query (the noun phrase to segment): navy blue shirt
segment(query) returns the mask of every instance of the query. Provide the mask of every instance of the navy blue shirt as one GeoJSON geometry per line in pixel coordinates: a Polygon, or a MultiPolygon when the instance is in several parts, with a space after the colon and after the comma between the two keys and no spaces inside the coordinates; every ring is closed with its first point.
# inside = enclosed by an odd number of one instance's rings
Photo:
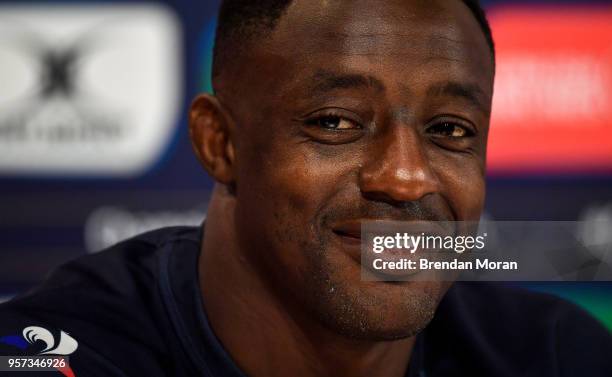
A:
{"type": "MultiPolygon", "coordinates": [[[[22,329],[33,326],[48,330],[59,345],[62,331],[78,343],[78,347],[69,357],[71,370],[76,377],[105,376],[244,376],[215,335],[208,322],[198,284],[197,264],[202,234],[200,228],[176,227],[157,230],[120,243],[103,252],[79,258],[57,269],[43,285],[0,306],[0,355],[35,355],[46,347],[42,341],[27,342],[22,329]]],[[[456,283],[445,296],[429,326],[418,335],[407,377],[467,376],[612,376],[612,338],[606,329],[581,309],[558,298],[494,284],[476,283],[456,283]]],[[[39,373],[46,376],[71,374],[60,371],[39,373]]]]}

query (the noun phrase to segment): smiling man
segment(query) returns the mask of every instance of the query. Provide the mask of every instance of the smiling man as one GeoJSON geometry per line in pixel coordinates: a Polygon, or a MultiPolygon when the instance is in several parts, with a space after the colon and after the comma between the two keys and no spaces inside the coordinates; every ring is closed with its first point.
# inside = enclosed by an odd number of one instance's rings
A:
{"type": "MultiPolygon", "coordinates": [[[[0,311],[0,327],[5,335],[33,325],[47,329],[61,340],[61,329],[79,343],[69,362],[77,376],[432,376],[605,376],[611,371],[612,344],[606,330],[582,311],[557,299],[494,286],[437,281],[377,282],[360,279],[360,223],[370,220],[417,221],[478,221],[485,198],[485,160],[495,66],[493,40],[484,14],[476,2],[464,0],[392,1],[227,1],[222,5],[215,49],[213,82],[216,95],[200,95],[190,109],[190,133],[196,155],[216,183],[204,227],[161,229],[122,243],[102,253],[77,260],[58,270],[43,286],[4,305],[0,311]]],[[[26,344],[4,338],[5,347],[21,354],[36,354],[45,346],[36,341],[26,344]]]]}
{"type": "Polygon", "coordinates": [[[361,220],[478,220],[483,206],[486,143],[493,86],[494,58],[488,29],[483,30],[472,10],[461,1],[327,2],[298,1],[274,6],[274,11],[259,5],[242,6],[240,15],[227,14],[241,7],[228,3],[220,15],[228,24],[221,23],[216,50],[213,82],[216,96],[201,96],[193,103],[191,115],[192,142],[203,165],[218,182],[209,210],[200,267],[201,284],[212,325],[221,339],[237,349],[238,364],[249,366],[251,356],[256,364],[289,362],[301,368],[330,374],[329,366],[355,369],[371,375],[382,367],[397,375],[405,369],[416,333],[426,327],[448,286],[441,282],[386,284],[360,281],[359,246],[361,220]],[[339,344],[328,339],[331,333],[360,341],[343,347],[344,358],[337,355],[339,344]],[[243,355],[242,349],[266,349],[267,361],[254,354],[243,355]],[[364,342],[398,340],[394,343],[380,343],[363,355],[364,342]],[[312,363],[318,359],[337,359],[330,365],[312,363]],[[265,11],[257,23],[246,18],[265,11]],[[257,335],[246,341],[241,334],[255,331],[257,335]],[[314,337],[303,350],[305,333],[314,337]],[[217,275],[236,276],[230,284],[217,275]],[[243,317],[245,312],[260,313],[266,321],[258,316],[243,317]],[[376,361],[369,366],[355,360],[376,361]]]}

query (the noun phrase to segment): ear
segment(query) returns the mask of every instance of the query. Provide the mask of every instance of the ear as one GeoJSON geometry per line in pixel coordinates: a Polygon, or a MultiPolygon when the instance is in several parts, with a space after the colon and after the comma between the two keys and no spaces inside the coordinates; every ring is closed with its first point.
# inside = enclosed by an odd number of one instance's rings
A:
{"type": "Polygon", "coordinates": [[[217,98],[212,95],[206,94],[201,94],[192,103],[189,114],[189,127],[191,143],[197,157],[200,162],[206,170],[216,181],[231,186],[234,182],[234,171],[235,155],[233,142],[231,137],[232,133],[233,125],[231,118],[217,98]]]}

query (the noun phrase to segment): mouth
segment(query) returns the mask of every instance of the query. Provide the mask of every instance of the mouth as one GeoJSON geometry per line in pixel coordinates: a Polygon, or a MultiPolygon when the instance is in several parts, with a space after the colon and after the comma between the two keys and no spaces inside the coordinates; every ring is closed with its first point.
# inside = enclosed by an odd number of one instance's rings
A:
{"type": "MultiPolygon", "coordinates": [[[[388,234],[393,232],[388,229],[406,230],[407,226],[410,233],[419,234],[423,231],[433,234],[443,234],[438,225],[432,222],[415,220],[414,221],[402,222],[379,219],[358,219],[335,224],[330,228],[340,243],[342,250],[361,267],[366,274],[375,280],[386,281],[394,281],[411,279],[415,275],[419,273],[420,269],[403,270],[399,269],[375,270],[372,263],[377,259],[384,262],[396,262],[404,260],[410,260],[417,261],[420,253],[410,253],[403,249],[396,248],[392,249],[388,249],[385,253],[379,254],[373,253],[371,249],[371,245],[368,240],[362,240],[362,224],[373,225],[386,230],[380,234],[388,234]]],[[[371,231],[370,228],[365,228],[365,232],[371,231]]],[[[368,237],[372,234],[365,234],[368,237]]]]}
{"type": "Polygon", "coordinates": [[[340,237],[344,242],[355,243],[361,243],[361,226],[360,222],[350,222],[352,223],[347,223],[340,226],[332,229],[333,233],[340,237]]]}
{"type": "Polygon", "coordinates": [[[361,233],[361,221],[349,221],[332,226],[332,232],[335,237],[333,237],[339,244],[342,250],[359,265],[361,264],[361,248],[362,244],[361,233]]]}

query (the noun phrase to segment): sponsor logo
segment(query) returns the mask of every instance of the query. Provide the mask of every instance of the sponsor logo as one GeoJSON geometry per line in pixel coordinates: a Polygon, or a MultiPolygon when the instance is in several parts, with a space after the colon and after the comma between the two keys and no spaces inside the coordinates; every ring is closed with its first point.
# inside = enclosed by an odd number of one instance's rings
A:
{"type": "Polygon", "coordinates": [[[488,167],[491,172],[513,172],[546,171],[555,173],[612,171],[612,125],[608,120],[611,114],[612,88],[612,7],[584,8],[509,7],[491,10],[490,15],[497,51],[497,69],[488,153],[488,167]]]}
{"type": "Polygon", "coordinates": [[[181,40],[177,18],[170,9],[156,5],[114,5],[0,6],[0,104],[0,173],[34,175],[87,175],[130,176],[145,172],[161,157],[177,128],[178,116],[182,99],[181,40]]]}
{"type": "MultiPolygon", "coordinates": [[[[78,347],[78,342],[66,332],[60,330],[59,335],[54,336],[52,332],[45,328],[37,326],[28,326],[22,330],[21,334],[16,334],[0,337],[0,344],[9,345],[27,353],[31,356],[68,356],[74,353],[78,347]]],[[[74,377],[75,375],[68,363],[63,365],[64,366],[55,368],[67,377],[74,377]]]]}

